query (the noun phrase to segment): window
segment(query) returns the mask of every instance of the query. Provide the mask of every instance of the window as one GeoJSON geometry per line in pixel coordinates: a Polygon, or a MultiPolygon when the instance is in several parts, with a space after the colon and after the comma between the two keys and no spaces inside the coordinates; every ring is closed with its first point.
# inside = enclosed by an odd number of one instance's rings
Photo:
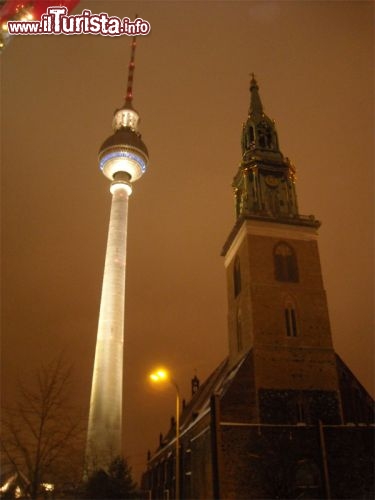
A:
{"type": "Polygon", "coordinates": [[[295,302],[291,296],[287,296],[284,307],[284,313],[285,325],[286,333],[288,337],[297,337],[298,334],[297,315],[295,302]]]}
{"type": "Polygon", "coordinates": [[[251,126],[250,125],[249,132],[250,144],[254,142],[254,128],[251,126]]]}
{"type": "Polygon", "coordinates": [[[291,307],[287,307],[284,311],[285,315],[285,320],[287,336],[290,337],[296,337],[297,335],[297,329],[296,314],[295,309],[291,307]]]}
{"type": "Polygon", "coordinates": [[[238,255],[237,255],[235,259],[233,272],[234,290],[234,295],[236,298],[239,294],[241,290],[241,280],[240,261],[238,255]]]}
{"type": "Polygon", "coordinates": [[[297,259],[294,251],[291,246],[285,243],[281,242],[275,246],[274,251],[274,262],[275,278],[277,281],[288,282],[299,282],[299,277],[297,259]]]}
{"type": "Polygon", "coordinates": [[[257,129],[259,146],[262,148],[266,148],[273,149],[273,137],[272,130],[270,126],[267,122],[263,121],[258,125],[257,129]]]}
{"type": "Polygon", "coordinates": [[[238,352],[242,351],[243,346],[242,335],[242,330],[241,315],[241,311],[239,310],[237,311],[236,320],[236,326],[237,346],[237,350],[238,352]]]}

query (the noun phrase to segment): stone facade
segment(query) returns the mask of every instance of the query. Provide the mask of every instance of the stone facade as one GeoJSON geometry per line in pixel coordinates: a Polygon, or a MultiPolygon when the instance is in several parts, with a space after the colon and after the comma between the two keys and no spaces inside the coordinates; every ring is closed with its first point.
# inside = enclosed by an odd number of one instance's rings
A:
{"type": "MultiPolygon", "coordinates": [[[[254,365],[253,352],[248,352],[234,367],[230,367],[229,359],[223,362],[192,398],[182,411],[180,433],[180,499],[226,499],[241,500],[268,498],[374,498],[374,406],[371,398],[339,358],[335,357],[340,375],[345,371],[346,375],[345,382],[357,396],[354,416],[351,399],[347,400],[341,392],[344,410],[349,409],[350,413],[343,412],[343,423],[337,423],[337,409],[328,391],[302,391],[291,389],[287,391],[269,390],[266,398],[261,391],[256,392],[254,382],[254,365]],[[300,406],[301,396],[305,398],[305,410],[301,413],[300,406]]],[[[149,457],[147,469],[143,476],[142,487],[146,498],[159,499],[175,498],[175,426],[172,425],[167,435],[161,440],[158,450],[149,457]]]]}

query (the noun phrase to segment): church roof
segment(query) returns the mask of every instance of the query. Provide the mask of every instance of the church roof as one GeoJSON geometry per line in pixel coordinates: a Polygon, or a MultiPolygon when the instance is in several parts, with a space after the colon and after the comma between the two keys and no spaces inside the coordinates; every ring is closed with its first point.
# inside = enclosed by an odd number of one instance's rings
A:
{"type": "MultiPolygon", "coordinates": [[[[192,397],[190,401],[185,405],[180,416],[180,436],[193,427],[210,412],[212,396],[216,395],[222,399],[228,391],[241,368],[252,353],[251,349],[245,353],[235,365],[230,365],[228,357],[223,360],[213,371],[192,397]]],[[[352,394],[345,394],[343,383],[349,381],[350,386],[359,392],[362,403],[368,407],[373,406],[373,400],[341,358],[336,354],[337,364],[342,396],[344,404],[344,421],[352,420],[346,412],[347,400],[352,398],[352,394]]],[[[158,452],[162,450],[175,439],[175,434],[176,430],[174,422],[167,433],[163,438],[158,449],[153,457],[157,456],[158,452]]]]}
{"type": "MultiPolygon", "coordinates": [[[[216,368],[206,380],[199,388],[197,392],[193,395],[191,400],[184,406],[180,418],[180,433],[183,433],[193,426],[210,411],[210,403],[213,395],[223,397],[240,368],[249,354],[248,352],[233,366],[229,366],[229,358],[225,358],[216,368]]],[[[160,449],[174,439],[175,435],[175,425],[174,423],[163,438],[160,449]]]]}

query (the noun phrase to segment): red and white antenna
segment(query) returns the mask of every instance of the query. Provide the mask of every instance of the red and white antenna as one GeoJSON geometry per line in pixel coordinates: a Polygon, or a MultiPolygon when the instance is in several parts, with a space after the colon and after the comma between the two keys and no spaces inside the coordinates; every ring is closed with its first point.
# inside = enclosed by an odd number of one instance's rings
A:
{"type": "Polygon", "coordinates": [[[128,74],[127,87],[125,101],[125,106],[127,107],[131,107],[132,102],[133,98],[133,82],[134,78],[135,60],[136,41],[136,37],[134,36],[131,43],[131,51],[130,60],[128,68],[128,74]]]}

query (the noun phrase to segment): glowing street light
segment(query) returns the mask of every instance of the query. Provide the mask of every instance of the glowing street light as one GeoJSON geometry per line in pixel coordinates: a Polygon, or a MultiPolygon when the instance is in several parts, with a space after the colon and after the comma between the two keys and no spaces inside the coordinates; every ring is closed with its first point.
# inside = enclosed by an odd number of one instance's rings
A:
{"type": "Polygon", "coordinates": [[[174,387],[176,391],[176,432],[175,455],[176,462],[175,469],[175,499],[179,500],[180,494],[180,474],[179,451],[180,427],[180,393],[178,385],[167,370],[163,368],[159,368],[153,372],[149,376],[150,380],[154,383],[158,383],[167,382],[171,383],[174,387]]]}
{"type": "Polygon", "coordinates": [[[152,381],[157,383],[158,382],[164,381],[169,379],[169,375],[168,371],[162,368],[161,368],[150,374],[150,378],[152,381]]]}

